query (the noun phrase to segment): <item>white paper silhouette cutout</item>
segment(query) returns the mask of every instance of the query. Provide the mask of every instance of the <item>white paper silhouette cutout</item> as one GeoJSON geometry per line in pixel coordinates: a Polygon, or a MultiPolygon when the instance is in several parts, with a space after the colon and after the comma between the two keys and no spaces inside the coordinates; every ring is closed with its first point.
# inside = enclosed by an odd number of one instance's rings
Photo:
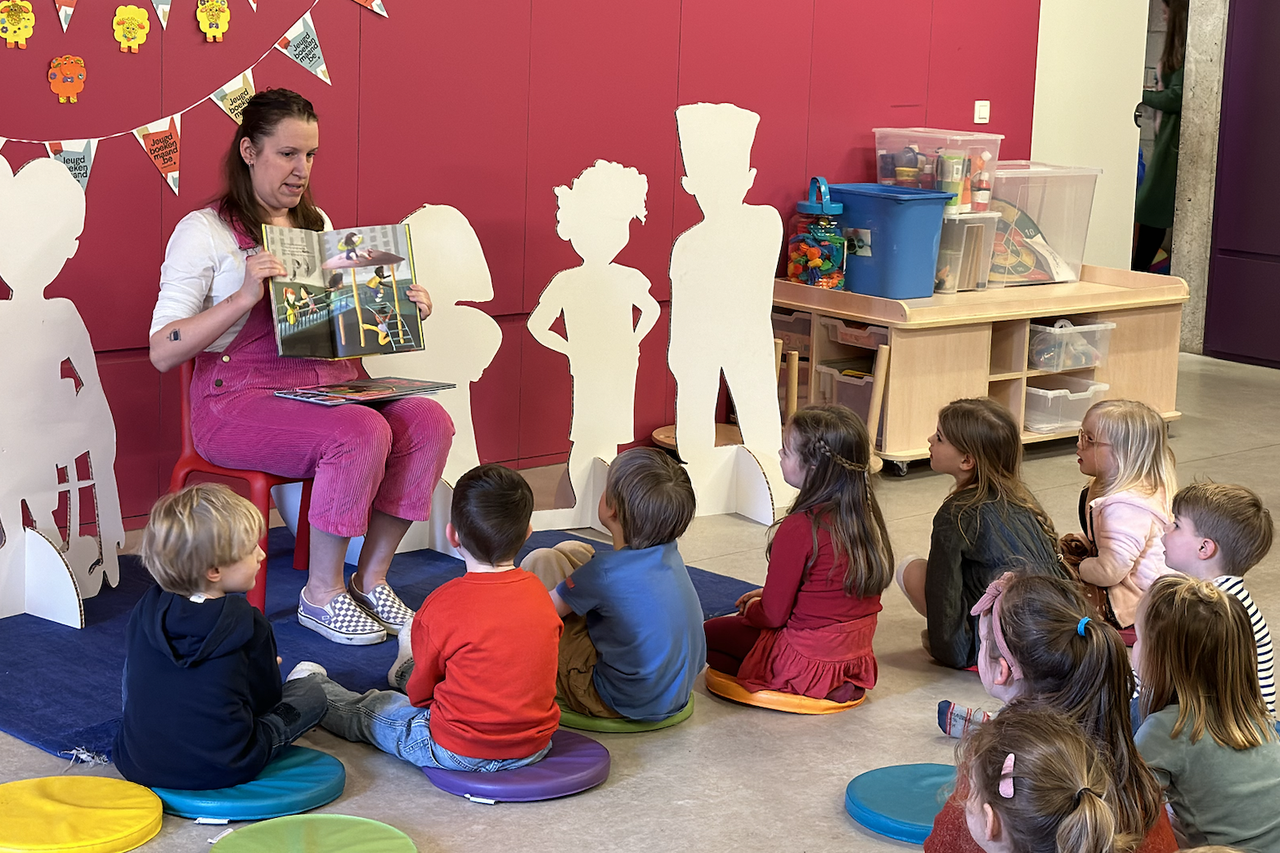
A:
{"type": "Polygon", "coordinates": [[[526,325],[535,339],[544,346],[567,356],[573,381],[573,411],[567,476],[576,501],[572,509],[535,512],[533,524],[536,529],[597,526],[598,504],[604,484],[595,461],[612,461],[620,447],[634,441],[635,390],[640,344],[658,321],[660,307],[650,293],[650,282],[640,271],[613,262],[629,240],[631,219],[646,220],[647,178],[635,169],[598,159],[569,185],[554,188],[558,199],[557,234],[572,245],[583,264],[557,273],[544,290],[526,325]],[[550,328],[563,315],[564,337],[550,328]]]}
{"type": "Polygon", "coordinates": [[[79,612],[79,600],[58,602],[77,590],[77,596],[92,597],[99,592],[104,578],[113,587],[118,580],[117,548],[123,543],[124,533],[114,469],[116,447],[114,423],[100,380],[89,334],[74,304],[65,298],[44,299],[44,291],[76,251],[85,213],[84,190],[63,164],[53,159],[35,159],[14,176],[6,160],[0,158],[0,245],[0,276],[12,291],[12,298],[0,303],[0,343],[7,349],[0,357],[0,521],[0,617],[24,612],[34,602],[43,612],[79,612]],[[56,546],[56,561],[24,529],[24,505],[37,529],[56,546]],[[66,509],[68,530],[65,539],[56,524],[55,508],[66,509]],[[82,520],[96,524],[95,536],[82,535],[82,520]],[[73,582],[68,586],[64,577],[69,568],[73,582]]]}
{"type": "MultiPolygon", "coordinates": [[[[441,482],[435,486],[430,520],[413,524],[398,548],[399,552],[428,548],[456,555],[443,534],[449,518],[453,483],[467,471],[480,464],[472,418],[471,387],[490,365],[502,343],[501,326],[482,310],[461,303],[483,303],[494,298],[491,276],[480,241],[464,215],[451,206],[425,205],[401,221],[409,228],[415,277],[431,294],[434,311],[423,323],[424,350],[381,355],[362,361],[370,377],[398,376],[454,383],[457,387],[431,395],[448,411],[456,430],[441,482]]],[[[301,485],[291,484],[273,489],[278,507],[290,529],[295,529],[301,485]]],[[[356,563],[364,537],[353,538],[347,552],[347,562],[356,563]]]]}
{"type": "Polygon", "coordinates": [[[743,200],[756,179],[749,158],[760,116],[734,105],[702,103],[677,107],[676,118],[685,173],[681,186],[696,198],[705,218],[678,237],[672,251],[670,272],[672,285],[669,366],[676,380],[676,443],[696,491],[699,515],[737,512],[767,524],[775,519],[774,507],[789,504],[797,492],[783,480],[778,456],[782,441],[781,418],[778,406],[771,315],[774,278],[782,242],[782,222],[777,210],[765,205],[746,205],[743,200]],[[722,371],[733,398],[744,445],[716,448],[714,415],[722,371]]]}

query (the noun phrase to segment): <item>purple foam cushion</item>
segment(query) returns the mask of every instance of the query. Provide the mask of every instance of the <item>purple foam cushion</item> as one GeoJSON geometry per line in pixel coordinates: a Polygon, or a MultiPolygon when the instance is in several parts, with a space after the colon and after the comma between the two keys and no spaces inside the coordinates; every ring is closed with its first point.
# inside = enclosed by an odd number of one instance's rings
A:
{"type": "Polygon", "coordinates": [[[517,769],[493,772],[473,772],[424,767],[423,772],[434,785],[445,792],[472,799],[507,802],[526,802],[550,799],[571,795],[599,785],[607,779],[610,767],[610,754],[603,745],[586,736],[562,729],[553,734],[551,750],[540,762],[517,769]]]}

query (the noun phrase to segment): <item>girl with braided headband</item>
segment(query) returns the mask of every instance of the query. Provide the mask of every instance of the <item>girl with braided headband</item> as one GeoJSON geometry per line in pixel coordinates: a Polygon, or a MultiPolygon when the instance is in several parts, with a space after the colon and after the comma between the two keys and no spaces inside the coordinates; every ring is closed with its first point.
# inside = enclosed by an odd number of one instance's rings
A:
{"type": "Polygon", "coordinates": [[[892,580],[892,551],[883,516],[872,489],[869,468],[871,450],[868,432],[862,420],[846,407],[812,406],[798,411],[785,428],[780,459],[785,481],[800,491],[787,517],[773,527],[767,551],[769,566],[764,588],[745,593],[737,603],[740,612],[705,622],[709,667],[733,676],[749,691],[770,690],[841,702],[855,701],[876,683],[877,665],[871,648],[882,592],[892,580]]]}

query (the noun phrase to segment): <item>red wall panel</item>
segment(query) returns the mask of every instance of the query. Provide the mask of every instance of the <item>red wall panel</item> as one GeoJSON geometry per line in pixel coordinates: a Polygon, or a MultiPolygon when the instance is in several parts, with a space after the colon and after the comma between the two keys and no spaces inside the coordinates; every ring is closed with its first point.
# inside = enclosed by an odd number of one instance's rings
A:
{"type": "MultiPolygon", "coordinates": [[[[526,315],[554,273],[579,263],[571,247],[556,236],[554,186],[568,183],[598,157],[636,167],[649,177],[648,216],[617,260],[647,275],[664,314],[642,348],[636,398],[637,436],[672,421],[674,385],[666,365],[669,251],[673,238],[702,217],[682,187],[674,107],[697,101],[732,102],[762,115],[751,159],[759,174],[747,202],[774,204],[786,219],[813,173],[844,181],[872,178],[872,126],[915,124],[971,129],[973,99],[992,100],[992,131],[1007,134],[1001,154],[1012,159],[1029,153],[1038,8],[1018,1],[933,0],[906,16],[900,4],[827,0],[632,0],[603,7],[580,0],[497,0],[485,4],[388,2],[389,19],[350,3],[319,2],[312,12],[333,81],[329,86],[270,47],[311,0],[274,0],[253,13],[245,0],[232,0],[232,27],[224,44],[205,44],[187,4],[176,4],[169,29],[155,28],[138,56],[120,54],[108,27],[113,7],[82,3],[65,35],[49,9],[26,51],[0,51],[0,72],[8,84],[0,137],[74,139],[123,132],[197,103],[182,119],[181,195],[173,196],[131,134],[102,141],[96,152],[80,249],[48,292],[75,300],[88,326],[117,425],[120,491],[128,514],[139,513],[165,485],[177,447],[176,377],[156,375],[145,358],[146,335],[165,243],[176,221],[217,193],[221,157],[235,130],[229,118],[203,98],[266,53],[254,70],[257,85],[293,87],[312,100],[321,116],[320,151],[313,174],[315,197],[337,225],[397,221],[423,203],[453,204],[477,230],[492,272],[496,298],[483,306],[504,328],[504,345],[472,395],[479,450],[484,461],[543,463],[565,458],[572,392],[566,359],[535,344],[525,327],[526,315]],[[60,106],[43,81],[49,57],[63,51],[85,56],[91,73],[81,103],[60,106]],[[1000,48],[973,56],[975,24],[998,19],[1000,48]]],[[[10,141],[2,152],[15,170],[44,148],[10,141]]]]}
{"type": "Polygon", "coordinates": [[[453,205],[467,217],[485,249],[496,295],[483,309],[495,316],[521,312],[523,299],[525,179],[529,102],[530,0],[500,0],[484,3],[434,2],[388,4],[391,18],[362,14],[360,113],[362,155],[359,164],[359,223],[397,222],[425,203],[453,205]]]}

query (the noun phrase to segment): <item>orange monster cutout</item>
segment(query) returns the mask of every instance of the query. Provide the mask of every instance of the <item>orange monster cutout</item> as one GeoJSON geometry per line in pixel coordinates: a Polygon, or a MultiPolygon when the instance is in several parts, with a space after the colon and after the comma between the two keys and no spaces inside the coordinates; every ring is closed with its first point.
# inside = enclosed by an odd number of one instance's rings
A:
{"type": "Polygon", "coordinates": [[[87,72],[83,58],[78,56],[70,55],[64,55],[51,60],[49,74],[50,88],[54,94],[58,95],[60,103],[76,103],[78,94],[83,90],[87,72]]]}

